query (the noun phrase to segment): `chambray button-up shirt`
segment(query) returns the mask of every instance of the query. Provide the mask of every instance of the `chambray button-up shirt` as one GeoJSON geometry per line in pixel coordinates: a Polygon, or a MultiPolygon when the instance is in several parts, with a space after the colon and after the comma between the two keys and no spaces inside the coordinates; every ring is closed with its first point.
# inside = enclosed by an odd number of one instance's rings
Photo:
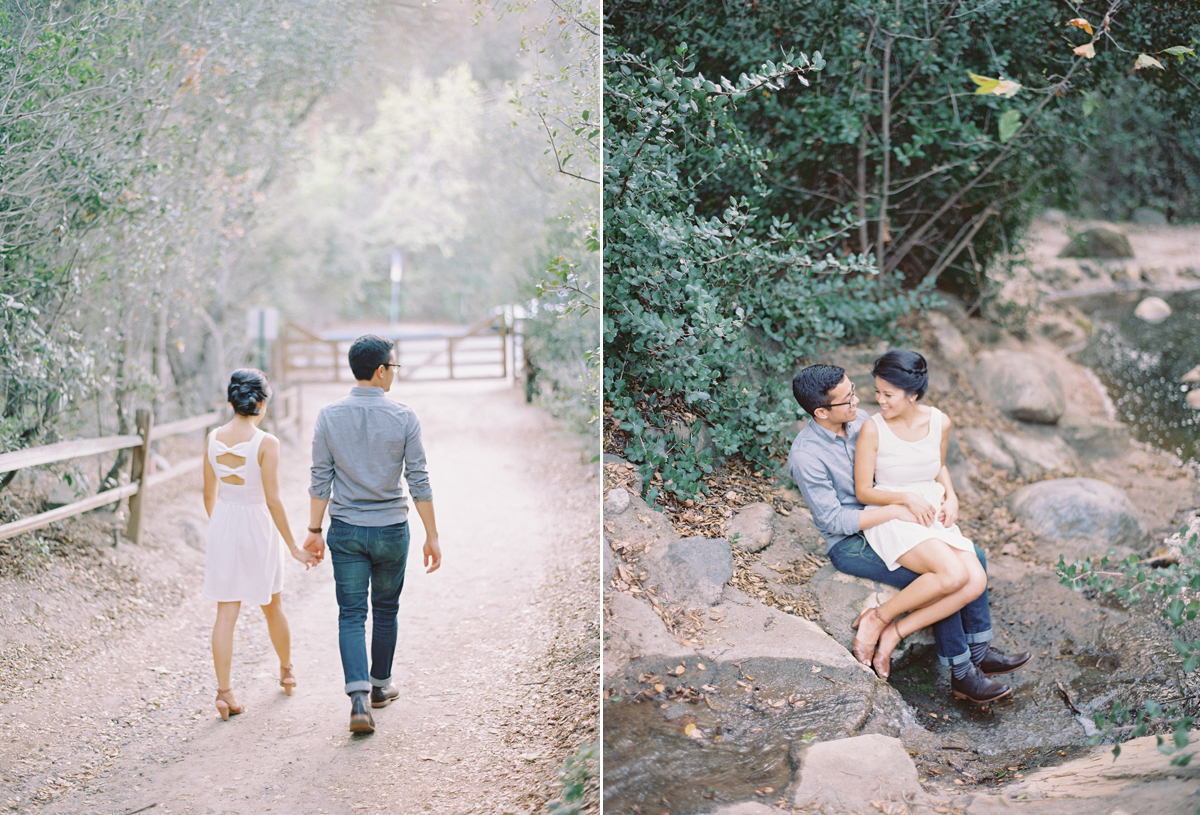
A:
{"type": "Polygon", "coordinates": [[[409,407],[389,399],[382,388],[354,386],[349,396],[322,408],[315,423],[313,440],[310,497],[329,500],[329,515],[349,524],[368,527],[387,526],[407,521],[408,504],[400,478],[406,479],[413,501],[432,501],[432,495],[418,418],[409,407]]]}
{"type": "Polygon", "coordinates": [[[825,539],[827,552],[836,544],[860,532],[860,512],[865,506],[856,499],[854,479],[854,458],[859,431],[870,416],[866,411],[857,408],[855,419],[845,425],[846,438],[822,427],[812,418],[794,440],[788,456],[788,469],[792,479],[796,482],[811,513],[815,524],[825,539]]]}

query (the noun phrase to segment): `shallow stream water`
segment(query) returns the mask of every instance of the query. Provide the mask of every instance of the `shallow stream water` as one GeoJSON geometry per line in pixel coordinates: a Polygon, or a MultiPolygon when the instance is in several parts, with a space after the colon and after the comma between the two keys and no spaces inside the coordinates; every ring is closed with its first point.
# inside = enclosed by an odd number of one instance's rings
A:
{"type": "Polygon", "coordinates": [[[1186,394],[1192,386],[1180,382],[1181,377],[1200,364],[1200,289],[1161,296],[1171,308],[1172,314],[1160,324],[1147,323],[1133,314],[1143,293],[1087,299],[1078,303],[1094,322],[1094,329],[1086,347],[1078,352],[1076,360],[1094,371],[1107,388],[1119,420],[1128,424],[1135,437],[1161,449],[1176,452],[1184,461],[1200,461],[1200,411],[1186,404],[1186,394]]]}

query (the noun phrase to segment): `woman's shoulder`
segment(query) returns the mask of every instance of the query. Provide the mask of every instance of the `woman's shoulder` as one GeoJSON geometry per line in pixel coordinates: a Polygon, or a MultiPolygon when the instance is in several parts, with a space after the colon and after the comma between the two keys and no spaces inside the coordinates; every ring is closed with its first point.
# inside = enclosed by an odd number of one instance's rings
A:
{"type": "Polygon", "coordinates": [[[949,428],[952,423],[949,415],[935,406],[931,405],[926,406],[930,412],[930,421],[940,420],[942,428],[949,428]]]}

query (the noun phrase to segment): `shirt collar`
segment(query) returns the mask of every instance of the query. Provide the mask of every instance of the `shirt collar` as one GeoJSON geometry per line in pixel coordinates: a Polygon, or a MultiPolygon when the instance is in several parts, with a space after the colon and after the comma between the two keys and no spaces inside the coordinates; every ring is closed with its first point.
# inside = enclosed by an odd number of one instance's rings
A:
{"type": "Polygon", "coordinates": [[[848,422],[844,423],[843,427],[846,435],[844,437],[824,427],[814,419],[810,417],[809,426],[817,437],[831,443],[838,442],[848,442],[861,425],[860,418],[864,420],[868,418],[861,409],[857,409],[855,418],[848,422]]]}
{"type": "Polygon", "coordinates": [[[350,395],[357,397],[379,397],[381,398],[386,396],[385,391],[381,388],[373,386],[356,386],[351,389],[350,395]]]}

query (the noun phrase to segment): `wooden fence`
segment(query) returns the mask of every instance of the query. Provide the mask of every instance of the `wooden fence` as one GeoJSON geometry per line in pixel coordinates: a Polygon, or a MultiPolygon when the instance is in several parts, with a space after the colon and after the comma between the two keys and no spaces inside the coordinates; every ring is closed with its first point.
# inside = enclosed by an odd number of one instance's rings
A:
{"type": "MultiPolygon", "coordinates": [[[[158,439],[211,427],[223,421],[223,413],[218,411],[154,426],[151,411],[139,408],[135,419],[137,435],[121,435],[64,442],[0,454],[0,473],[131,448],[130,482],[48,511],[0,525],[0,540],[4,540],[127,498],[129,515],[124,535],[134,543],[140,543],[147,493],[154,486],[199,469],[203,466],[204,456],[194,456],[163,471],[148,473],[150,445],[158,439]]],[[[267,420],[275,433],[293,427],[298,435],[300,423],[300,397],[298,388],[293,386],[276,394],[269,404],[267,420]]]]}

